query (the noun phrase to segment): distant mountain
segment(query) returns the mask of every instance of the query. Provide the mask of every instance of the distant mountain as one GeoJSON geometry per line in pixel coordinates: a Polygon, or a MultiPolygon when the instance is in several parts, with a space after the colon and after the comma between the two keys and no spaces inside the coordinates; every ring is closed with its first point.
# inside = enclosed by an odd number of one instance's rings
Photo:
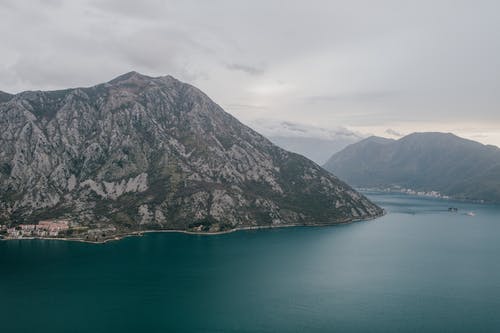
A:
{"type": "Polygon", "coordinates": [[[354,132],[342,127],[338,127],[330,129],[312,126],[285,121],[273,121],[261,119],[250,123],[249,125],[265,136],[275,144],[285,149],[302,155],[321,165],[326,162],[332,154],[341,150],[351,144],[360,141],[365,137],[362,134],[354,132]]]}
{"type": "Polygon", "coordinates": [[[14,96],[10,94],[2,91],[0,91],[0,103],[3,102],[5,102],[9,100],[14,96]]]}
{"type": "Polygon", "coordinates": [[[378,216],[382,210],[337,178],[302,156],[281,149],[225,112],[201,91],[170,76],[154,78],[131,72],[106,83],[92,87],[52,91],[29,91],[18,94],[0,104],[0,224],[36,223],[43,219],[66,219],[83,228],[75,229],[79,237],[91,230],[106,228],[116,233],[150,229],[167,229],[214,232],[254,226],[305,225],[332,224],[378,216]]]}
{"type": "Polygon", "coordinates": [[[363,187],[390,186],[395,185],[422,191],[436,191],[459,199],[482,200],[493,202],[500,202],[500,149],[494,146],[482,144],[447,133],[414,133],[397,140],[375,137],[371,137],[350,146],[335,154],[325,163],[324,168],[334,173],[342,179],[356,186],[363,187]]]}

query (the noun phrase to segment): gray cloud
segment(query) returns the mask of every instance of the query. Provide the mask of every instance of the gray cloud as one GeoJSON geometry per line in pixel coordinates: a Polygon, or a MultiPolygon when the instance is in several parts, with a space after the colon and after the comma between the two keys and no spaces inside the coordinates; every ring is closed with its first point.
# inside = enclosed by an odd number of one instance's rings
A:
{"type": "Polygon", "coordinates": [[[368,101],[370,102],[378,100],[388,99],[392,98],[398,94],[398,92],[392,91],[360,91],[358,92],[354,92],[335,94],[324,95],[310,96],[305,98],[306,102],[311,103],[324,103],[349,102],[355,102],[368,101]]]}
{"type": "Polygon", "coordinates": [[[486,0],[470,1],[426,0],[410,2],[393,0],[371,1],[356,0],[348,2],[337,0],[287,1],[286,5],[277,0],[234,1],[230,0],[145,0],[140,2],[129,0],[34,0],[30,2],[3,0],[0,9],[0,29],[4,31],[0,56],[0,91],[15,92],[30,89],[51,89],[96,84],[133,69],[154,76],[170,74],[199,87],[221,105],[246,105],[259,107],[228,107],[228,111],[244,121],[264,117],[323,127],[345,126],[382,135],[389,126],[408,133],[416,129],[456,131],[466,127],[475,135],[484,133],[486,142],[500,131],[500,37],[499,2],[486,0]]]}
{"type": "Polygon", "coordinates": [[[355,132],[343,127],[325,128],[314,126],[309,126],[288,121],[280,121],[265,119],[257,119],[250,122],[249,125],[265,135],[271,137],[292,137],[301,138],[332,139],[340,139],[338,138],[346,139],[359,140],[366,136],[365,134],[355,132]]]}
{"type": "Polygon", "coordinates": [[[267,109],[265,106],[248,104],[228,104],[227,103],[226,108],[231,109],[247,109],[245,110],[252,109],[259,109],[263,110],[267,109]]]}
{"type": "Polygon", "coordinates": [[[385,130],[385,133],[391,136],[399,137],[403,137],[405,135],[393,129],[389,129],[391,128],[385,130]]]}
{"type": "Polygon", "coordinates": [[[252,75],[259,75],[264,73],[264,68],[255,66],[232,63],[234,64],[229,64],[225,67],[231,70],[240,71],[252,75]]]}

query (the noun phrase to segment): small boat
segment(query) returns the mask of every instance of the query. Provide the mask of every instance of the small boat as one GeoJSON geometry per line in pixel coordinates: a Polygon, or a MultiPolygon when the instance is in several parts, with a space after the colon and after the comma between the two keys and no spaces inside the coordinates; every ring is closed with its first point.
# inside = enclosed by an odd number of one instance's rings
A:
{"type": "Polygon", "coordinates": [[[475,213],[473,212],[467,212],[466,215],[469,216],[475,216],[475,213]]]}

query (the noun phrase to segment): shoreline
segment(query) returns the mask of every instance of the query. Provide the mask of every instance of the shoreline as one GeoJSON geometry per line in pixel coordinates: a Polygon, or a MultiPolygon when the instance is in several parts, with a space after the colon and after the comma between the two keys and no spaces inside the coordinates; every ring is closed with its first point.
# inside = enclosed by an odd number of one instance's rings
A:
{"type": "Polygon", "coordinates": [[[345,225],[353,223],[371,221],[387,215],[385,208],[382,213],[383,214],[367,218],[353,219],[341,222],[328,224],[292,224],[274,225],[252,226],[241,227],[228,230],[213,232],[201,232],[182,230],[167,229],[149,230],[133,231],[129,233],[120,235],[97,241],[86,240],[82,238],[47,237],[8,238],[0,237],[0,241],[31,240],[51,240],[62,241],[77,242],[93,244],[103,244],[114,241],[118,241],[130,237],[140,237],[148,233],[181,233],[191,235],[213,236],[234,233],[234,232],[265,229],[297,227],[327,227],[341,225],[345,225]]]}
{"type": "Polygon", "coordinates": [[[384,189],[370,188],[354,188],[359,192],[363,194],[368,193],[394,194],[405,195],[416,198],[431,199],[455,202],[472,204],[489,205],[500,205],[500,202],[494,201],[490,201],[482,199],[467,199],[458,197],[450,196],[442,195],[444,196],[437,196],[427,195],[415,193],[410,193],[403,191],[388,188],[384,189]]]}

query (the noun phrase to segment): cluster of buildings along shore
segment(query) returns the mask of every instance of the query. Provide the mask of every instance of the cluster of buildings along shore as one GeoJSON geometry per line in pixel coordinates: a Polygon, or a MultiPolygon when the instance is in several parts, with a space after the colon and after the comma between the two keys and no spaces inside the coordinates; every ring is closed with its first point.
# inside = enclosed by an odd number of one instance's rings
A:
{"type": "Polygon", "coordinates": [[[20,224],[19,226],[8,228],[6,230],[6,237],[11,238],[18,239],[16,238],[39,237],[57,237],[62,233],[70,229],[70,224],[68,220],[46,220],[38,222],[38,224],[20,224]]]}
{"type": "Polygon", "coordinates": [[[38,238],[65,238],[70,236],[76,239],[95,241],[105,239],[110,236],[116,234],[117,229],[113,226],[109,226],[90,229],[88,227],[79,225],[66,219],[52,219],[50,220],[44,220],[40,221],[36,224],[21,224],[14,227],[9,227],[0,224],[0,239],[15,239],[38,238]]]}
{"type": "Polygon", "coordinates": [[[451,199],[451,197],[446,195],[444,195],[437,191],[419,191],[394,185],[395,186],[386,187],[364,188],[358,188],[359,190],[364,191],[374,191],[387,192],[402,193],[410,195],[429,197],[435,198],[446,199],[451,199]]]}
{"type": "Polygon", "coordinates": [[[424,196],[428,197],[446,199],[450,199],[450,197],[446,195],[441,194],[440,192],[434,191],[417,191],[410,189],[406,189],[404,188],[400,190],[401,193],[405,193],[411,195],[424,196]]]}

